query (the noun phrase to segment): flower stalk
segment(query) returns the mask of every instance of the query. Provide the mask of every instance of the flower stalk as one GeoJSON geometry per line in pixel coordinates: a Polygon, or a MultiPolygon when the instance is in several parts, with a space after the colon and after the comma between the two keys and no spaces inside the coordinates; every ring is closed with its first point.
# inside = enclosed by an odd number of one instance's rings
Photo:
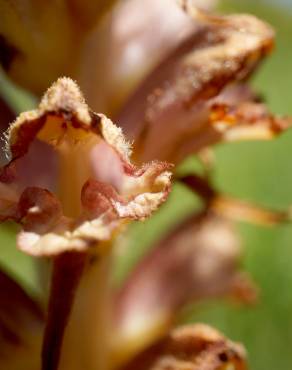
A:
{"type": "Polygon", "coordinates": [[[64,253],[57,257],[53,263],[53,269],[50,296],[48,310],[48,315],[44,337],[42,353],[42,370],[57,370],[61,356],[63,339],[72,309],[77,288],[79,284],[85,264],[86,255],[82,253],[72,252],[64,253]]]}
{"type": "Polygon", "coordinates": [[[278,210],[272,209],[246,201],[238,199],[228,195],[220,193],[216,188],[212,187],[208,178],[195,174],[190,174],[176,179],[185,185],[196,194],[199,195],[204,202],[207,209],[208,207],[219,216],[235,221],[243,221],[266,226],[271,226],[291,222],[291,207],[285,210],[278,210]]]}
{"type": "Polygon", "coordinates": [[[107,368],[108,356],[108,327],[110,302],[109,286],[110,258],[109,256],[100,257],[96,255],[87,253],[78,254],[78,253],[71,252],[60,256],[60,260],[55,262],[55,273],[53,279],[53,284],[55,284],[55,290],[52,285],[51,298],[52,306],[56,308],[53,312],[49,310],[49,317],[51,317],[51,329],[48,323],[46,333],[51,339],[50,343],[45,341],[43,350],[47,353],[46,358],[43,351],[43,369],[48,370],[64,370],[69,368],[73,370],[83,368],[90,369],[99,369],[103,370],[107,368]],[[60,305],[59,309],[63,309],[63,319],[57,310],[55,303],[59,299],[60,305]],[[54,342],[54,334],[58,335],[57,340],[58,348],[54,342]],[[55,354],[55,362],[51,362],[52,354],[55,354]],[[64,294],[63,288],[68,289],[64,294]],[[58,332],[54,332],[53,327],[58,332]]]}

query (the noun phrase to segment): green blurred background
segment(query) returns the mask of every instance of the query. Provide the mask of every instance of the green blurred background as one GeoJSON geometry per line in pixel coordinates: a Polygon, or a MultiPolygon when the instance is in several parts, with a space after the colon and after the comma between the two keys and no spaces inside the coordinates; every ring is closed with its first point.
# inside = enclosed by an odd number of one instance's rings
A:
{"type": "MultiPolygon", "coordinates": [[[[191,307],[185,314],[183,320],[188,322],[201,321],[208,323],[220,329],[228,336],[245,344],[248,351],[250,366],[252,370],[288,370],[292,368],[292,244],[292,225],[267,228],[239,223],[238,228],[243,240],[243,268],[249,272],[260,287],[260,301],[257,306],[247,308],[220,301],[213,301],[191,307]]],[[[273,142],[257,143],[242,143],[223,145],[216,147],[216,169],[214,180],[218,188],[237,197],[280,209],[292,204],[292,130],[273,142]]],[[[270,22],[277,31],[277,46],[275,52],[264,64],[253,80],[253,84],[266,100],[270,108],[277,113],[292,114],[291,94],[292,82],[292,0],[261,0],[228,0],[221,3],[221,9],[227,12],[242,11],[256,14],[270,22]]],[[[151,242],[165,231],[183,215],[198,205],[198,200],[181,187],[176,186],[169,202],[153,219],[146,223],[133,226],[130,231],[130,242],[122,256],[117,259],[116,277],[121,280],[137,260],[141,258],[151,242]]],[[[0,265],[15,276],[25,287],[36,295],[40,293],[36,278],[37,269],[33,260],[15,250],[15,228],[11,225],[1,226],[0,233],[1,248],[0,265]]],[[[10,96],[17,109],[30,104],[26,101],[22,100],[12,91],[10,96]]],[[[184,167],[190,167],[189,160],[184,167]]],[[[195,162],[191,160],[192,167],[195,162]]]]}
{"type": "MultiPolygon", "coordinates": [[[[244,224],[238,226],[243,239],[244,253],[243,266],[251,273],[261,290],[260,303],[254,308],[238,308],[226,303],[214,302],[197,307],[188,314],[187,320],[206,321],[219,328],[232,338],[244,343],[248,351],[251,369],[258,370],[292,369],[292,289],[292,229],[291,225],[268,229],[244,224]]],[[[216,151],[217,161],[215,180],[220,188],[236,196],[278,208],[286,207],[292,203],[292,132],[290,131],[273,142],[261,143],[243,143],[218,147],[216,151]]],[[[256,75],[253,82],[258,91],[262,92],[270,108],[277,113],[292,114],[291,96],[292,78],[292,1],[282,1],[276,0],[264,1],[230,0],[223,3],[223,10],[251,12],[270,22],[277,32],[276,50],[256,75]]]]}
{"type": "MultiPolygon", "coordinates": [[[[291,370],[292,364],[292,225],[267,228],[246,224],[237,224],[242,238],[243,250],[243,268],[249,272],[260,288],[260,302],[254,307],[241,307],[222,300],[193,305],[183,316],[183,322],[206,322],[218,328],[231,338],[243,343],[247,349],[251,370],[291,370]]],[[[292,204],[292,130],[272,142],[245,142],[233,144],[221,145],[216,148],[216,162],[214,180],[218,188],[234,196],[278,209],[283,209],[292,204]]],[[[228,0],[221,2],[220,9],[225,12],[248,12],[259,16],[273,25],[276,31],[276,48],[272,56],[263,64],[252,82],[257,91],[261,93],[272,111],[283,114],[292,114],[292,0],[228,0]]],[[[155,218],[146,225],[135,226],[132,231],[132,245],[127,248],[131,251],[123,258],[123,263],[119,265],[119,271],[122,275],[142,254],[159,232],[166,230],[177,217],[191,210],[198,202],[186,191],[180,187],[175,187],[171,199],[155,218]],[[141,243],[141,235],[144,231],[143,238],[141,243]]],[[[190,160],[183,167],[188,168],[195,163],[190,160]]]]}

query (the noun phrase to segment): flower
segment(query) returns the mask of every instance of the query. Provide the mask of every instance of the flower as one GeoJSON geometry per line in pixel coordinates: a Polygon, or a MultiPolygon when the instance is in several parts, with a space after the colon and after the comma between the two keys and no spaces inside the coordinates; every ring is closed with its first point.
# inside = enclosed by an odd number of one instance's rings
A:
{"type": "MultiPolygon", "coordinates": [[[[161,162],[153,162],[138,169],[130,163],[129,158],[131,151],[119,128],[103,115],[97,115],[89,111],[77,86],[71,79],[61,78],[46,93],[37,110],[23,113],[10,127],[7,136],[7,145],[12,160],[1,171],[3,218],[10,218],[22,223],[25,231],[19,235],[18,243],[20,248],[33,255],[50,255],[71,250],[82,251],[96,241],[110,239],[111,230],[117,228],[117,220],[124,218],[143,219],[150,215],[166,198],[169,188],[170,172],[166,172],[171,166],[161,162]],[[23,175],[16,173],[25,165],[26,161],[32,161],[30,150],[36,139],[55,148],[62,176],[65,175],[66,189],[59,189],[62,204],[52,192],[34,186],[34,178],[21,180],[23,175]],[[113,172],[103,169],[103,156],[111,157],[113,172]],[[5,198],[12,184],[16,201],[5,198]],[[100,146],[102,150],[102,158],[100,154],[100,146]],[[82,167],[78,163],[81,159],[82,167]]],[[[46,167],[45,160],[42,165],[46,167]]]]}
{"type": "Polygon", "coordinates": [[[277,212],[239,201],[217,191],[210,180],[210,147],[223,141],[270,139],[290,127],[291,119],[272,115],[246,82],[264,57],[271,51],[274,40],[273,30],[265,23],[250,15],[215,16],[198,9],[193,1],[162,1],[173,16],[164,17],[165,9],[159,2],[132,0],[125,2],[94,2],[66,1],[62,3],[39,4],[33,1],[29,10],[16,1],[14,5],[0,1],[8,20],[0,26],[0,48],[2,65],[8,75],[23,86],[38,94],[57,78],[44,95],[37,109],[20,114],[6,133],[6,149],[9,159],[0,172],[0,221],[12,220],[22,225],[17,237],[18,248],[33,256],[51,258],[53,266],[47,314],[10,279],[3,273],[3,286],[12,290],[0,312],[0,324],[3,329],[3,357],[0,351],[0,363],[7,369],[16,370],[22,367],[10,354],[20,343],[32,350],[18,355],[31,370],[94,369],[194,369],[245,368],[245,354],[243,349],[209,327],[200,325],[173,328],[179,311],[191,301],[217,296],[232,296],[245,302],[254,302],[257,291],[247,276],[239,270],[240,250],[238,238],[231,222],[238,218],[268,224],[290,220],[289,211],[277,212]],[[113,252],[131,221],[142,221],[151,216],[168,197],[173,164],[178,165],[190,154],[197,154],[205,165],[206,173],[202,176],[192,173],[182,176],[175,174],[174,181],[187,187],[201,198],[203,205],[158,241],[131,273],[122,286],[116,289],[111,285],[111,271],[113,252]],[[144,31],[145,23],[136,22],[137,11],[141,12],[142,5],[146,22],[163,30],[156,39],[144,31]],[[69,75],[79,82],[93,108],[114,116],[118,126],[103,114],[97,114],[89,109],[77,84],[62,74],[69,75]],[[26,331],[34,323],[37,336],[32,339],[26,331]],[[11,322],[13,315],[20,317],[17,331],[11,322]],[[13,314],[8,310],[16,301],[20,308],[13,314]],[[39,349],[43,329],[41,365],[39,349]]]}
{"type": "MultiPolygon", "coordinates": [[[[20,249],[34,256],[60,256],[56,260],[56,270],[64,271],[68,262],[68,273],[74,272],[67,288],[70,295],[70,284],[74,283],[73,275],[78,272],[74,261],[72,268],[72,255],[82,267],[84,256],[96,255],[98,259],[108,252],[105,242],[109,241],[121,226],[124,220],[146,218],[166,199],[170,188],[170,165],[154,161],[139,168],[132,165],[129,159],[130,147],[124,138],[120,129],[104,116],[95,114],[89,110],[76,84],[68,78],[60,78],[45,94],[37,110],[22,113],[10,127],[7,136],[7,143],[10,153],[10,162],[1,170],[1,220],[11,219],[21,223],[23,230],[19,233],[17,243],[20,249]],[[57,152],[60,175],[58,187],[53,191],[37,186],[40,178],[33,176],[29,177],[22,170],[28,165],[34,167],[35,153],[31,148],[39,142],[46,146],[51,146],[57,152]],[[111,160],[111,167],[104,168],[106,158],[111,160]]],[[[42,165],[49,177],[53,177],[55,173],[48,173],[50,168],[46,162],[46,156],[41,156],[42,165]]],[[[63,308],[59,307],[59,316],[63,308]]],[[[65,279],[59,275],[60,280],[65,279]]]]}

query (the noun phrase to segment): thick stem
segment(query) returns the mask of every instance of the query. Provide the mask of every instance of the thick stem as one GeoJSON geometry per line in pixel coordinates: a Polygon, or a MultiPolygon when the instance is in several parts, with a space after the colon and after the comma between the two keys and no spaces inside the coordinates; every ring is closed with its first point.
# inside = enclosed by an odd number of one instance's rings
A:
{"type": "Polygon", "coordinates": [[[75,296],[75,301],[72,310],[71,315],[64,337],[60,363],[58,370],[105,370],[108,368],[109,334],[110,299],[109,288],[109,276],[111,261],[111,256],[88,255],[82,278],[75,296]]]}
{"type": "Polygon", "coordinates": [[[51,290],[48,311],[48,317],[45,332],[42,353],[42,370],[57,370],[60,357],[63,338],[72,308],[76,290],[80,280],[84,266],[86,258],[85,254],[71,252],[69,253],[65,253],[57,257],[54,263],[51,290]]]}
{"type": "Polygon", "coordinates": [[[107,368],[108,364],[108,317],[110,313],[109,306],[109,272],[110,258],[93,254],[84,254],[71,252],[59,256],[54,263],[54,267],[46,330],[44,339],[42,361],[43,361],[42,370],[97,370],[103,370],[107,368]]]}

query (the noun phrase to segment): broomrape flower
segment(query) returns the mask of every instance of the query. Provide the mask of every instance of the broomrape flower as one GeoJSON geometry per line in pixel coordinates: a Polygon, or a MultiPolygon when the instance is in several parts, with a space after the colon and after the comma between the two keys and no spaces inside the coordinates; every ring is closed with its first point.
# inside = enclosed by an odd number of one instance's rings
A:
{"type": "Polygon", "coordinates": [[[1,297],[0,314],[0,365],[7,370],[28,369],[58,370],[125,369],[245,369],[245,355],[243,347],[230,341],[215,330],[203,324],[174,327],[178,312],[189,302],[216,296],[232,296],[244,302],[254,302],[256,291],[250,279],[239,269],[240,251],[239,240],[233,228],[232,219],[244,219],[265,224],[272,224],[289,220],[289,212],[275,212],[220,194],[211,183],[209,173],[212,169],[209,147],[219,142],[252,139],[271,139],[291,125],[289,119],[272,115],[247,84],[247,79],[273,47],[274,35],[270,26],[250,15],[215,16],[198,9],[192,1],[152,1],[130,0],[126,2],[86,2],[72,1],[41,3],[32,1],[28,8],[17,2],[0,1],[0,6],[8,19],[0,25],[0,45],[2,65],[7,75],[37,95],[56,79],[44,95],[37,109],[22,113],[10,126],[6,135],[6,149],[9,159],[0,172],[0,221],[12,220],[22,225],[17,237],[17,247],[32,256],[49,258],[53,265],[48,303],[45,311],[3,272],[0,276],[1,297]],[[182,183],[202,198],[203,206],[201,211],[196,210],[153,246],[118,290],[111,285],[113,250],[119,247],[120,238],[131,221],[142,221],[151,216],[169,196],[172,170],[190,154],[198,154],[206,169],[206,175],[188,174],[184,176],[175,175],[173,181],[182,183]],[[70,78],[57,78],[64,74],[70,75],[81,85],[94,110],[102,111],[113,117],[117,125],[104,115],[95,113],[89,108],[77,84],[70,78]],[[147,25],[135,19],[143,10],[147,25]],[[157,39],[153,39],[153,31],[147,24],[157,28],[157,39]]]}
{"type": "MultiPolygon", "coordinates": [[[[59,80],[47,91],[37,110],[24,113],[10,126],[7,136],[8,144],[11,151],[11,161],[2,169],[1,178],[2,187],[1,212],[3,219],[12,219],[22,224],[23,230],[19,233],[17,242],[20,249],[35,256],[56,256],[53,273],[52,294],[49,309],[53,322],[47,327],[46,347],[50,349],[49,353],[44,353],[47,368],[58,365],[58,354],[53,353],[62,344],[55,342],[61,340],[76,286],[89,259],[97,259],[99,265],[103,254],[107,255],[107,242],[122,224],[122,220],[133,219],[143,219],[148,216],[166,199],[170,184],[170,166],[161,162],[152,162],[137,169],[129,162],[130,149],[121,132],[106,116],[91,113],[85,103],[78,88],[72,80],[64,78],[59,80]],[[46,188],[38,187],[34,177],[28,178],[16,170],[25,168],[27,162],[33,161],[31,149],[37,140],[53,147],[58,154],[59,170],[62,174],[58,185],[59,198],[46,188]],[[102,165],[97,169],[99,145],[104,155],[112,156],[111,172],[102,165]],[[55,317],[56,313],[64,322],[56,328],[49,327],[56,324],[55,317]],[[61,294],[69,295],[60,305],[57,297],[61,294]],[[49,331],[62,330],[58,335],[49,331]]],[[[104,266],[100,272],[104,282],[104,266]]]]}

